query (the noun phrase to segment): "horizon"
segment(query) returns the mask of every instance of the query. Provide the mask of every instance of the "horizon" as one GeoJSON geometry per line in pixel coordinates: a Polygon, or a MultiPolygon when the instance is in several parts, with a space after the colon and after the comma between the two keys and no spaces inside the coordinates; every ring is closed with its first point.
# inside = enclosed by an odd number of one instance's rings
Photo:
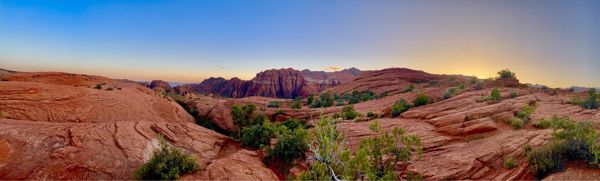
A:
{"type": "Polygon", "coordinates": [[[51,71],[98,75],[116,79],[125,79],[145,81],[156,80],[185,83],[197,83],[209,77],[251,79],[258,72],[274,68],[293,68],[297,70],[332,71],[353,67],[363,70],[377,70],[395,67],[402,67],[437,74],[457,74],[482,78],[495,77],[498,70],[507,69],[514,71],[521,82],[558,87],[580,86],[589,87],[600,87],[600,22],[600,1],[589,0],[573,1],[513,1],[377,1],[370,3],[358,1],[313,1],[291,2],[255,1],[164,1],[160,0],[142,1],[62,1],[58,2],[7,0],[0,3],[0,37],[0,68],[28,72],[37,71],[51,71]]]}

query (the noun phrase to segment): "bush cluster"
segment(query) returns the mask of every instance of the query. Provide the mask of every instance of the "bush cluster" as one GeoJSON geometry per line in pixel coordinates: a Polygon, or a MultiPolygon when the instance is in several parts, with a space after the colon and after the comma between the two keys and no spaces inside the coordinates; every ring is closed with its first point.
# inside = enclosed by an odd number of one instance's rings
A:
{"type": "Polygon", "coordinates": [[[505,159],[504,162],[504,167],[508,169],[512,169],[512,168],[516,167],[516,164],[513,159],[509,158],[507,159],[505,159]]]}
{"type": "Polygon", "coordinates": [[[254,116],[254,112],[256,109],[256,105],[252,104],[246,104],[244,105],[233,105],[231,108],[231,114],[234,125],[237,126],[237,134],[231,135],[235,138],[241,138],[242,134],[242,129],[249,126],[262,124],[266,118],[264,115],[263,115],[256,117],[254,116]]]}
{"type": "MultiPolygon", "coordinates": [[[[318,99],[314,99],[314,97],[312,101],[307,101],[311,103],[309,103],[309,107],[314,108],[326,107],[330,107],[334,105],[335,101],[331,94],[327,92],[324,93],[320,94],[318,99]]],[[[310,98],[313,96],[309,97],[310,98]]]]}
{"type": "Polygon", "coordinates": [[[278,101],[272,101],[268,103],[267,106],[267,107],[272,108],[279,108],[281,103],[278,101]]]}
{"type": "MultiPolygon", "coordinates": [[[[377,134],[361,140],[359,149],[352,156],[352,151],[348,148],[348,144],[340,133],[336,131],[335,123],[331,120],[322,117],[315,127],[315,137],[310,145],[310,149],[313,153],[310,159],[315,161],[309,164],[307,170],[301,174],[298,179],[305,180],[399,180],[396,170],[397,166],[402,162],[409,161],[412,157],[413,149],[421,155],[421,143],[419,138],[414,135],[405,135],[403,130],[399,128],[395,128],[392,133],[386,132],[385,133],[376,121],[368,127],[377,134]]],[[[408,178],[422,178],[419,174],[411,173],[408,178]]]]}
{"type": "Polygon", "coordinates": [[[264,122],[263,125],[253,125],[248,127],[242,128],[241,135],[241,145],[245,147],[254,148],[252,149],[257,149],[264,145],[269,145],[271,139],[274,131],[270,126],[268,122],[264,122]]]}
{"type": "Polygon", "coordinates": [[[241,145],[248,148],[257,149],[262,148],[266,153],[265,162],[269,163],[274,161],[278,161],[284,163],[292,163],[294,160],[305,157],[305,153],[307,149],[308,141],[308,132],[300,121],[293,119],[289,119],[280,124],[272,123],[266,118],[259,124],[256,124],[243,128],[241,132],[241,145]],[[271,148],[271,139],[276,138],[276,144],[271,148]]]}
{"type": "Polygon", "coordinates": [[[300,109],[302,106],[302,101],[300,97],[296,97],[298,98],[295,98],[294,102],[290,105],[291,108],[296,109],[300,109]]]}
{"type": "Polygon", "coordinates": [[[366,101],[373,100],[378,98],[387,96],[387,92],[377,95],[373,92],[369,90],[363,91],[359,91],[355,90],[350,93],[346,93],[342,95],[334,94],[332,95],[328,92],[320,94],[317,100],[312,96],[307,97],[307,102],[311,108],[327,107],[336,106],[341,106],[350,104],[354,104],[366,101]]]}
{"type": "Polygon", "coordinates": [[[414,90],[414,86],[415,85],[411,84],[402,92],[406,93],[411,92],[414,90]]]}
{"type": "Polygon", "coordinates": [[[405,100],[401,98],[397,101],[396,102],[396,103],[392,105],[391,110],[391,117],[396,117],[400,115],[402,113],[410,109],[411,105],[405,100]]]}
{"type": "Polygon", "coordinates": [[[512,126],[514,127],[512,128],[518,129],[522,128],[531,120],[530,115],[534,112],[537,107],[534,103],[533,105],[526,104],[525,106],[516,112],[515,113],[515,117],[510,119],[506,121],[506,123],[512,126]]]}
{"type": "Polygon", "coordinates": [[[499,89],[495,88],[491,91],[490,96],[488,99],[494,101],[501,101],[502,99],[501,93],[500,93],[499,89]]]}
{"type": "Polygon", "coordinates": [[[508,79],[512,78],[514,79],[516,78],[515,73],[510,71],[511,70],[505,69],[500,71],[497,74],[499,75],[499,79],[508,79]]]}
{"type": "Polygon", "coordinates": [[[351,105],[347,105],[349,106],[344,106],[341,114],[342,118],[342,119],[347,120],[354,119],[358,117],[359,117],[360,114],[354,110],[353,106],[351,105]]]}
{"type": "Polygon", "coordinates": [[[570,120],[567,118],[566,117],[560,118],[555,115],[553,117],[549,119],[543,118],[537,122],[532,125],[535,127],[541,129],[545,129],[551,127],[557,129],[563,127],[565,127],[565,125],[570,124],[570,120]]]}
{"type": "Polygon", "coordinates": [[[160,148],[159,150],[155,150],[153,154],[151,159],[145,163],[139,168],[134,172],[134,177],[139,180],[173,180],[178,179],[180,175],[193,172],[198,169],[198,165],[193,157],[181,153],[181,151],[175,147],[170,148],[161,136],[157,139],[159,140],[160,148]]]}
{"type": "Polygon", "coordinates": [[[416,107],[422,106],[425,105],[430,104],[432,101],[428,95],[424,94],[418,94],[413,102],[413,106],[416,107]]]}
{"type": "Polygon", "coordinates": [[[599,105],[598,98],[599,97],[597,93],[595,88],[593,88],[588,90],[588,95],[587,97],[581,104],[582,107],[588,109],[598,109],[599,105]]]}
{"type": "Polygon", "coordinates": [[[444,99],[448,99],[457,94],[461,92],[464,88],[464,84],[460,84],[459,86],[449,88],[446,93],[443,94],[442,98],[444,99]]]}
{"type": "Polygon", "coordinates": [[[552,140],[547,144],[537,148],[533,148],[526,153],[529,164],[534,172],[536,179],[543,179],[546,175],[563,170],[565,163],[571,160],[585,160],[588,166],[595,167],[600,166],[600,149],[597,144],[598,135],[595,128],[591,122],[585,122],[561,121],[560,124],[553,124],[554,130],[552,136],[552,140]]]}
{"type": "Polygon", "coordinates": [[[376,115],[372,112],[368,112],[367,115],[367,117],[372,118],[372,117],[376,117],[376,115]]]}

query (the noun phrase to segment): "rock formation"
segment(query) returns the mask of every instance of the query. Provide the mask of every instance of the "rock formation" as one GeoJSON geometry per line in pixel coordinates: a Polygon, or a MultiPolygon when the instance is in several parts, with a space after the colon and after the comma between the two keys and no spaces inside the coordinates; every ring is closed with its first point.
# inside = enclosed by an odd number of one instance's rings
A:
{"type": "Polygon", "coordinates": [[[255,151],[240,149],[238,144],[229,138],[195,124],[192,117],[170,98],[162,97],[151,90],[133,82],[112,80],[103,77],[60,73],[15,73],[0,83],[0,179],[12,180],[21,179],[133,179],[133,171],[150,158],[154,149],[158,148],[157,135],[163,135],[169,144],[181,149],[195,158],[199,166],[199,170],[192,174],[184,175],[183,178],[196,179],[215,179],[274,180],[278,177],[263,164],[255,151]]]}
{"type": "Polygon", "coordinates": [[[188,84],[174,87],[174,92],[183,95],[190,93],[211,94],[224,97],[234,98],[238,98],[254,96],[258,96],[284,98],[305,97],[309,95],[318,93],[327,88],[333,87],[342,83],[350,81],[362,73],[359,69],[353,68],[335,72],[311,71],[306,69],[302,71],[295,70],[291,68],[285,69],[273,69],[260,72],[252,80],[244,81],[235,77],[229,80],[222,78],[216,78],[212,77],[205,80],[198,84],[188,84]]]}

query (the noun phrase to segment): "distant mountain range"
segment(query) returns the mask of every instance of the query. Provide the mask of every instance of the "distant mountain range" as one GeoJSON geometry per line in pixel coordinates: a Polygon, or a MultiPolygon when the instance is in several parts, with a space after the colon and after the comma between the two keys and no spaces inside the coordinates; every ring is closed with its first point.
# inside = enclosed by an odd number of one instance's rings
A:
{"type": "Polygon", "coordinates": [[[178,85],[159,80],[155,80],[145,84],[146,86],[156,90],[161,90],[169,93],[182,94],[190,93],[211,94],[226,97],[237,98],[241,97],[256,96],[287,98],[302,97],[317,93],[328,88],[333,87],[342,83],[351,81],[357,76],[365,72],[355,68],[351,68],[333,72],[319,71],[313,71],[306,69],[301,71],[290,68],[284,69],[272,69],[260,72],[252,80],[242,80],[236,77],[232,78],[228,80],[221,77],[211,77],[199,83],[184,84],[178,85]]]}

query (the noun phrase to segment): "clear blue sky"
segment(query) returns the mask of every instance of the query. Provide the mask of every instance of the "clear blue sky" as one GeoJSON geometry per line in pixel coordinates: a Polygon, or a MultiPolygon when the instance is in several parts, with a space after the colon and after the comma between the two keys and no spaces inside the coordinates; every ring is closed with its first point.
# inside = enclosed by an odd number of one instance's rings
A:
{"type": "Polygon", "coordinates": [[[377,69],[392,67],[406,67],[438,73],[475,75],[485,78],[494,75],[498,69],[511,68],[522,81],[557,86],[579,85],[600,87],[600,0],[484,0],[437,0],[420,1],[386,0],[382,1],[328,0],[279,1],[231,0],[141,1],[83,0],[40,1],[28,0],[0,0],[0,67],[24,71],[61,71],[102,75],[114,78],[126,78],[136,80],[160,79],[183,82],[197,82],[211,76],[251,78],[259,71],[272,68],[286,68],[322,70],[326,67],[377,69]]]}

